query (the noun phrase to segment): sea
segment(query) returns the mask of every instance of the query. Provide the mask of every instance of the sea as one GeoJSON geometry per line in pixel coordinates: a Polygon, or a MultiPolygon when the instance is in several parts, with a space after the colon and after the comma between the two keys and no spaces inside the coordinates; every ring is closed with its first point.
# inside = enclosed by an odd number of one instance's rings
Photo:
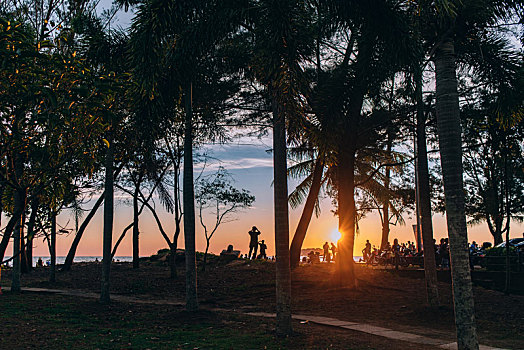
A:
{"type": "MultiPolygon", "coordinates": [[[[102,261],[102,256],[75,256],[73,261],[76,263],[89,262],[102,261]]],[[[36,266],[38,259],[41,258],[45,266],[50,264],[50,256],[34,256],[33,259],[33,266],[36,266]]],[[[132,256],[114,256],[114,262],[132,262],[132,256]]],[[[65,261],[66,256],[58,256],[56,261],[57,265],[62,265],[65,261]]],[[[363,256],[354,256],[354,261],[358,263],[363,256]]],[[[9,261],[8,265],[12,267],[12,261],[9,261]]],[[[7,256],[9,257],[4,257],[4,260],[7,260],[11,257],[7,256]]],[[[302,255],[301,258],[302,261],[302,255]]]]}
{"type": "MultiPolygon", "coordinates": [[[[102,261],[102,256],[74,256],[73,262],[77,263],[88,262],[102,261]]],[[[50,256],[34,256],[33,259],[33,266],[36,266],[38,259],[41,258],[44,265],[50,264],[50,256]]],[[[115,262],[132,262],[132,256],[115,256],[114,259],[115,262]]],[[[64,264],[66,257],[64,256],[57,256],[56,261],[57,265],[64,264]]],[[[12,266],[12,261],[10,261],[8,266],[12,266]]],[[[7,260],[11,257],[5,257],[4,260],[7,260]]]]}

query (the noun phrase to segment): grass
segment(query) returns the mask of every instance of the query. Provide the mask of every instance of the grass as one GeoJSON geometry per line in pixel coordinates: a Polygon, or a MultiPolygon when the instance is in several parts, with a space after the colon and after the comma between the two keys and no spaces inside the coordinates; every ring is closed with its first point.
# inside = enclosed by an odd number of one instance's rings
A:
{"type": "MultiPolygon", "coordinates": [[[[315,325],[294,322],[295,335],[283,339],[274,337],[274,320],[249,316],[233,312],[200,311],[196,313],[189,313],[180,308],[164,305],[113,303],[105,307],[92,299],[70,297],[61,295],[27,293],[18,294],[8,293],[0,296],[0,349],[35,349],[171,349],[184,350],[207,349],[345,349],[405,349],[408,345],[413,345],[351,331],[315,325]]],[[[427,346],[417,346],[418,349],[427,350],[427,346]]]]}
{"type": "Polygon", "coordinates": [[[286,345],[273,338],[269,327],[255,328],[251,331],[248,320],[240,318],[236,315],[226,316],[204,311],[191,315],[181,310],[168,310],[164,307],[151,305],[137,305],[115,304],[105,307],[93,300],[77,299],[60,296],[27,294],[17,295],[6,293],[0,300],[0,316],[2,347],[14,349],[30,347],[37,347],[41,349],[60,349],[64,348],[87,349],[247,349],[279,349],[286,345]]]}

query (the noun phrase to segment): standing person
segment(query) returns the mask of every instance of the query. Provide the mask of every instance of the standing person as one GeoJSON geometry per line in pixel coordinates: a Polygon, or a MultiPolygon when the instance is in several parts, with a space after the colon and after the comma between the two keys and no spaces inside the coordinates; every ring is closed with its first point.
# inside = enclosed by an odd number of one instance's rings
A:
{"type": "Polygon", "coordinates": [[[371,245],[369,241],[370,240],[366,240],[366,242],[364,250],[364,259],[365,263],[366,261],[367,263],[371,256],[371,245]]]}
{"type": "Polygon", "coordinates": [[[324,262],[330,262],[331,258],[329,251],[330,247],[327,240],[323,246],[324,254],[324,262]]]}
{"type": "Polygon", "coordinates": [[[439,254],[441,258],[441,268],[444,269],[449,269],[450,266],[449,261],[449,248],[448,244],[447,239],[441,238],[441,243],[439,249],[439,254]]]}
{"type": "Polygon", "coordinates": [[[253,226],[251,230],[247,233],[250,235],[250,241],[248,258],[255,259],[257,255],[258,245],[259,245],[258,241],[258,237],[261,233],[256,226],[253,226]]]}
{"type": "Polygon", "coordinates": [[[398,269],[399,264],[400,252],[400,246],[397,238],[395,238],[394,241],[392,248],[393,249],[394,257],[394,261],[395,269],[398,269]]]}
{"type": "Polygon", "coordinates": [[[262,242],[259,242],[260,249],[260,253],[258,257],[260,259],[267,259],[266,251],[267,247],[264,240],[260,241],[262,242]]]}
{"type": "Polygon", "coordinates": [[[336,244],[335,246],[333,242],[331,244],[331,249],[330,247],[332,254],[332,260],[335,261],[336,257],[337,249],[336,244]]]}

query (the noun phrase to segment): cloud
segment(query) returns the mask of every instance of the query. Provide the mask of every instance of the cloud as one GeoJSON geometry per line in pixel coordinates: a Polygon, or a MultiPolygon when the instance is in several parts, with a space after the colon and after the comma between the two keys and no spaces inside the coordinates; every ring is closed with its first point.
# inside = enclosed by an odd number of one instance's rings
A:
{"type": "MultiPolygon", "coordinates": [[[[230,171],[235,170],[243,170],[257,168],[273,168],[273,162],[272,158],[253,158],[245,157],[247,158],[233,159],[221,159],[218,161],[211,163],[207,163],[205,167],[205,172],[214,172],[221,166],[230,171]]],[[[194,170],[196,172],[202,171],[202,167],[196,164],[194,170]]]]}

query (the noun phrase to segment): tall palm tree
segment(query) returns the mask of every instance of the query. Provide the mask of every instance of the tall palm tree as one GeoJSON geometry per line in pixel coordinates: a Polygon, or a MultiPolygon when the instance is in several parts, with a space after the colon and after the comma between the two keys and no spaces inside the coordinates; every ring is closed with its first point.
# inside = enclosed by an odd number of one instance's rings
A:
{"type": "Polygon", "coordinates": [[[456,43],[467,42],[467,38],[476,35],[489,25],[509,18],[523,10],[524,4],[521,0],[473,1],[448,1],[440,2],[420,1],[422,13],[429,19],[428,24],[429,41],[434,43],[432,50],[436,79],[436,100],[437,124],[444,188],[446,212],[450,249],[457,341],[459,349],[478,349],[474,312],[473,297],[470,274],[464,196],[461,131],[459,101],[457,89],[456,56],[456,43]]]}
{"type": "Polygon", "coordinates": [[[407,31],[407,23],[404,8],[391,1],[371,1],[367,2],[332,0],[327,3],[333,22],[350,36],[341,65],[335,71],[339,77],[334,76],[331,83],[335,88],[331,90],[332,100],[326,104],[326,118],[332,119],[331,125],[334,142],[334,151],[337,156],[337,198],[339,222],[339,230],[342,236],[339,242],[339,258],[337,262],[338,282],[351,288],[356,286],[353,257],[355,231],[357,214],[355,202],[355,165],[358,151],[365,140],[367,131],[376,131],[381,125],[371,125],[363,108],[369,92],[373,91],[394,74],[409,57],[405,57],[399,53],[411,54],[408,38],[404,35],[407,31]]]}
{"type": "Polygon", "coordinates": [[[114,161],[114,147],[113,130],[110,129],[106,137],[108,145],[105,157],[105,165],[104,202],[103,244],[102,272],[101,281],[100,303],[106,304],[110,302],[110,278],[111,254],[113,227],[114,203],[114,179],[113,175],[114,161]]]}
{"type": "Polygon", "coordinates": [[[471,281],[469,270],[468,240],[464,202],[464,193],[461,132],[455,49],[457,43],[467,42],[467,38],[474,36],[491,24],[509,18],[523,9],[524,5],[523,1],[485,1],[444,1],[436,3],[421,1],[423,11],[437,19],[431,28],[432,36],[436,29],[437,37],[432,39],[435,44],[432,50],[436,77],[437,123],[444,189],[451,261],[451,269],[453,285],[453,294],[455,309],[455,321],[457,332],[458,349],[478,349],[471,281]]]}
{"type": "Polygon", "coordinates": [[[422,86],[423,82],[421,69],[417,67],[414,77],[416,86],[415,93],[415,97],[417,106],[416,127],[417,177],[417,191],[419,203],[419,211],[417,214],[420,218],[423,245],[424,259],[424,265],[426,289],[426,293],[428,304],[433,308],[439,305],[438,283],[436,270],[435,251],[433,236],[429,177],[426,138],[426,120],[425,109],[422,92],[422,86]]]}

